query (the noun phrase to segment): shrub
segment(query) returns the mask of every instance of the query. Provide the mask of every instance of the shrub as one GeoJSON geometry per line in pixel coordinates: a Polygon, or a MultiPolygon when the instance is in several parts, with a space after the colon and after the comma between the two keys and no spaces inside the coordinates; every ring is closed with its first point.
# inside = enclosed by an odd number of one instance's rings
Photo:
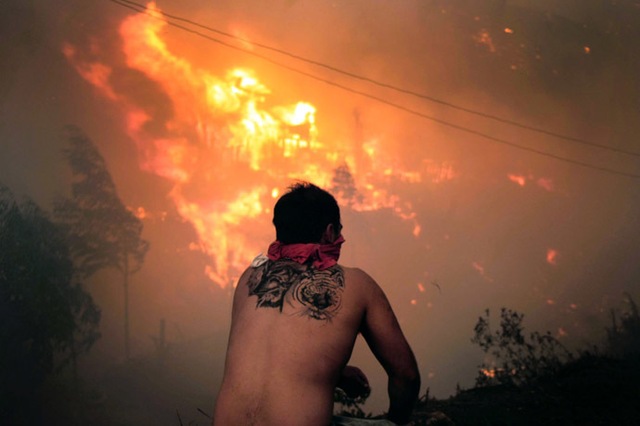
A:
{"type": "Polygon", "coordinates": [[[616,311],[612,308],[611,313],[612,324],[610,328],[606,328],[607,336],[606,346],[608,353],[612,356],[620,358],[627,358],[640,356],[640,317],[637,306],[632,298],[629,294],[625,294],[625,301],[628,307],[622,311],[619,316],[619,322],[616,316],[616,311]]]}
{"type": "Polygon", "coordinates": [[[514,385],[519,386],[525,384],[538,377],[556,372],[560,367],[573,358],[571,353],[549,332],[542,334],[538,332],[532,332],[527,337],[524,333],[523,320],[525,315],[503,307],[500,314],[500,328],[493,332],[490,325],[490,312],[487,308],[484,316],[479,318],[474,328],[475,334],[471,341],[480,346],[484,353],[489,355],[492,359],[488,365],[486,361],[479,367],[479,373],[476,379],[476,386],[484,386],[500,384],[514,385]]]}

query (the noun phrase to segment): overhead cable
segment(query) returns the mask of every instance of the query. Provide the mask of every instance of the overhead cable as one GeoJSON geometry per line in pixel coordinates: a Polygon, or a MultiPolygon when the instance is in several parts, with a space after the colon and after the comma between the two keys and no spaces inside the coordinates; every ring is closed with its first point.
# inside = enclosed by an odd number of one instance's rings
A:
{"type": "MultiPolygon", "coordinates": [[[[338,68],[338,67],[292,53],[285,50],[247,39],[179,16],[161,11],[157,11],[167,18],[186,23],[205,30],[234,39],[240,42],[245,43],[299,60],[358,80],[367,82],[384,88],[442,105],[447,107],[530,131],[565,140],[589,146],[633,156],[640,157],[640,153],[618,148],[571,136],[565,135],[538,127],[526,124],[488,113],[455,104],[445,100],[404,88],[338,68]]],[[[147,10],[145,6],[130,0],[113,0],[120,3],[124,3],[141,12],[147,10]]]]}
{"type": "Polygon", "coordinates": [[[517,149],[537,154],[576,165],[617,175],[635,178],[640,178],[640,174],[634,174],[592,164],[558,155],[537,149],[520,145],[513,142],[453,123],[432,116],[371,94],[343,85],[282,63],[267,56],[250,50],[218,39],[185,26],[153,15],[143,6],[127,0],[108,0],[108,1],[133,10],[137,12],[146,14],[152,18],[161,20],[169,25],[227,47],[261,59],[280,67],[307,77],[338,88],[376,101],[408,113],[466,133],[470,134],[517,149]]]}

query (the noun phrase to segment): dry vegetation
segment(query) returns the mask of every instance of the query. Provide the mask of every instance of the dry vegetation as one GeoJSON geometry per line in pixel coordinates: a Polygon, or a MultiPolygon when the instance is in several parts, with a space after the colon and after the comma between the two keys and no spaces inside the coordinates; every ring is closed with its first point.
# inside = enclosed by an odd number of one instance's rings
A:
{"type": "Polygon", "coordinates": [[[640,394],[640,318],[635,301],[627,294],[626,299],[628,310],[621,312],[611,311],[612,324],[607,328],[607,339],[600,350],[595,347],[575,354],[569,352],[549,334],[532,333],[527,339],[522,333],[522,315],[506,309],[502,311],[500,329],[492,333],[486,317],[480,317],[473,341],[495,357],[497,362],[491,374],[487,375],[488,365],[481,365],[475,388],[462,390],[447,400],[438,400],[425,397],[420,403],[414,419],[416,425],[545,425],[640,425],[640,407],[637,402],[640,394]]]}

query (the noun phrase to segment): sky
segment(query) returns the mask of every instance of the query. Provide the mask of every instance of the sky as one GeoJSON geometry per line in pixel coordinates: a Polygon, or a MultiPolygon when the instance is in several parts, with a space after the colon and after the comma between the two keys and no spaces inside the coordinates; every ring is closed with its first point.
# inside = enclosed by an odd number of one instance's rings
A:
{"type": "MultiPolygon", "coordinates": [[[[624,292],[637,297],[640,273],[640,170],[638,134],[640,123],[640,3],[632,1],[348,1],[157,1],[157,8],[173,16],[172,26],[109,0],[77,1],[11,0],[0,5],[0,182],[49,209],[54,198],[68,195],[70,174],[63,157],[66,124],[80,127],[105,157],[122,201],[142,218],[151,249],[131,288],[133,350],[141,357],[149,353],[161,318],[167,319],[168,340],[185,344],[207,337],[212,343],[201,363],[209,363],[211,394],[220,380],[233,285],[242,268],[274,238],[270,223],[270,206],[294,178],[312,179],[331,187],[335,168],[347,166],[360,198],[341,198],[345,239],[341,262],[367,270],[387,293],[420,364],[425,389],[442,398],[472,384],[483,353],[470,342],[476,320],[487,309],[513,308],[524,314],[527,330],[548,331],[570,347],[599,343],[611,308],[624,308],[624,292]],[[288,117],[301,101],[314,107],[300,122],[288,117]],[[221,100],[211,94],[244,83],[242,94],[221,100]],[[154,26],[160,45],[143,38],[145,25],[154,26]],[[268,139],[282,141],[277,151],[270,151],[268,139]]],[[[89,285],[103,311],[102,338],[94,348],[89,370],[120,359],[122,293],[113,276],[105,272],[89,285]]],[[[352,361],[365,367],[375,389],[369,406],[376,412],[385,409],[384,373],[360,341],[352,361]]]]}

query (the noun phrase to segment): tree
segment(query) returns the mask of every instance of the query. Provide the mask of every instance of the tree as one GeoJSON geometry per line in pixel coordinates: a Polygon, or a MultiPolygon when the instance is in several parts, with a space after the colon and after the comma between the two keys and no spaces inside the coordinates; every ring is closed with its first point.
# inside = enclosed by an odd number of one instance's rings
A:
{"type": "Polygon", "coordinates": [[[118,195],[105,161],[91,140],[77,127],[69,126],[67,130],[70,147],[63,152],[69,163],[73,178],[70,197],[56,200],[54,209],[57,219],[64,225],[71,244],[71,255],[83,277],[88,278],[100,270],[110,268],[118,270],[122,275],[124,294],[124,345],[126,358],[130,358],[129,333],[129,289],[130,277],[141,268],[149,246],[148,242],[141,238],[143,226],[141,221],[129,210],[125,207],[118,195]]]}
{"type": "Polygon", "coordinates": [[[640,315],[638,307],[630,294],[626,293],[624,295],[627,308],[619,314],[619,318],[616,317],[616,311],[612,309],[610,312],[612,323],[611,327],[606,327],[607,338],[605,346],[609,354],[618,358],[631,358],[640,356],[640,315]]]}
{"type": "Polygon", "coordinates": [[[0,287],[0,340],[2,347],[0,351],[0,418],[7,424],[39,424],[38,390],[47,375],[70,362],[75,362],[76,356],[89,350],[99,336],[98,329],[100,313],[89,294],[85,292],[76,277],[70,256],[69,245],[64,233],[36,204],[29,200],[19,203],[7,187],[0,183],[0,287]]]}
{"type": "Polygon", "coordinates": [[[351,173],[348,165],[345,163],[337,167],[334,171],[334,175],[332,179],[331,192],[340,200],[348,206],[352,206],[363,201],[363,197],[357,190],[353,176],[351,173]]]}

